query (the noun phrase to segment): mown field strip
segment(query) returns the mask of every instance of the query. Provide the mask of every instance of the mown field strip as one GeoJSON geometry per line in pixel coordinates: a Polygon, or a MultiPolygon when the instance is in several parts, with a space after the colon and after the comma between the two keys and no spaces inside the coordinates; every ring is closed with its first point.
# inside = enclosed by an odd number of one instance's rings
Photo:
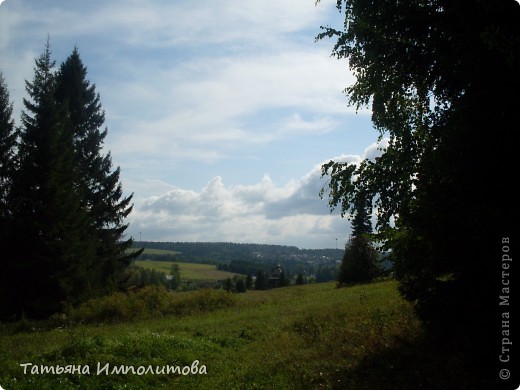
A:
{"type": "Polygon", "coordinates": [[[138,266],[148,269],[152,269],[169,274],[173,264],[179,265],[181,276],[184,280],[223,280],[236,275],[233,273],[218,270],[215,265],[205,264],[163,261],[143,260],[139,260],[134,262],[138,266]]]}

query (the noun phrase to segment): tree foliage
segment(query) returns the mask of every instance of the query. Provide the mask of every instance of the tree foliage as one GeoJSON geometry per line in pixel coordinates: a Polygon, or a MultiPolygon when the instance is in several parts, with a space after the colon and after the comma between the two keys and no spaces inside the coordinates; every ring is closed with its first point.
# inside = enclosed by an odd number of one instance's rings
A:
{"type": "Polygon", "coordinates": [[[372,246],[369,239],[363,235],[355,237],[347,243],[339,272],[338,279],[339,285],[344,285],[364,283],[370,283],[377,275],[378,277],[380,271],[378,265],[378,253],[372,246]]]}
{"type": "Polygon", "coordinates": [[[280,275],[279,283],[279,287],[286,287],[290,285],[290,277],[287,277],[285,271],[282,271],[280,275]]]}
{"type": "Polygon", "coordinates": [[[373,230],[371,221],[372,211],[372,198],[360,194],[356,199],[356,204],[354,204],[354,214],[351,221],[352,231],[352,237],[358,237],[362,235],[367,235],[371,234],[373,230]]]}
{"type": "MultiPolygon", "coordinates": [[[[6,271],[8,268],[12,252],[12,244],[10,241],[10,228],[12,220],[12,212],[9,205],[12,182],[14,171],[16,167],[16,156],[17,138],[16,131],[12,117],[13,105],[9,99],[9,94],[7,85],[0,71],[0,241],[3,245],[0,265],[3,270],[0,274],[0,294],[5,292],[11,278],[6,271]]],[[[8,306],[0,307],[0,316],[3,316],[8,310],[8,306]]]]}
{"type": "Polygon", "coordinates": [[[359,166],[332,161],[322,166],[322,175],[330,177],[329,200],[331,207],[339,207],[343,215],[353,211],[357,202],[367,194],[373,196],[377,210],[377,234],[391,251],[402,295],[414,302],[422,319],[429,329],[440,334],[461,337],[465,345],[480,341],[493,325],[489,320],[498,308],[494,298],[499,285],[500,257],[496,255],[503,239],[512,236],[511,211],[519,212],[509,187],[513,177],[511,136],[516,119],[516,94],[520,86],[520,8],[515,1],[489,1],[407,0],[398,2],[355,0],[337,0],[337,8],[346,15],[343,30],[325,26],[316,39],[335,38],[333,56],[346,59],[357,81],[345,90],[351,104],[357,107],[371,105],[373,124],[387,145],[376,159],[365,159],[359,166]]]}
{"type": "Polygon", "coordinates": [[[251,274],[247,274],[245,282],[245,288],[250,290],[253,284],[253,278],[251,274]]]}
{"type": "MultiPolygon", "coordinates": [[[[8,88],[0,71],[0,220],[4,221],[8,216],[7,196],[12,183],[13,171],[15,167],[15,150],[17,143],[17,133],[12,116],[13,108],[13,104],[10,102],[8,88]]],[[[3,222],[1,226],[6,226],[3,222]]]]}
{"type": "Polygon", "coordinates": [[[77,172],[74,167],[73,136],[67,116],[61,107],[57,104],[54,96],[56,80],[54,75],[49,43],[45,50],[35,63],[35,75],[32,82],[26,82],[26,89],[30,99],[24,99],[25,109],[22,114],[22,127],[18,155],[18,165],[13,177],[13,184],[9,196],[9,205],[12,218],[9,228],[9,241],[11,245],[23,243],[30,251],[17,256],[11,250],[6,271],[11,278],[8,305],[16,311],[22,310],[35,316],[40,316],[60,309],[60,303],[65,301],[76,303],[89,296],[91,288],[87,270],[92,266],[94,251],[94,241],[89,232],[89,222],[86,210],[81,208],[79,194],[74,190],[77,172]]]}
{"type": "Polygon", "coordinates": [[[175,290],[179,287],[182,281],[181,275],[180,268],[178,264],[173,264],[170,273],[171,277],[170,284],[170,289],[175,290]]]}
{"type": "Polygon", "coordinates": [[[255,289],[258,290],[266,290],[268,287],[268,278],[265,272],[261,270],[257,272],[255,283],[255,289]]]}
{"type": "Polygon", "coordinates": [[[237,293],[245,293],[246,291],[246,281],[244,280],[245,279],[241,277],[239,278],[238,278],[235,284],[235,288],[237,293]]]}
{"type": "Polygon", "coordinates": [[[2,223],[1,236],[7,256],[3,262],[1,293],[1,318],[15,318],[25,314],[30,317],[44,317],[62,309],[65,304],[77,304],[89,298],[115,290],[117,278],[135,254],[125,252],[132,244],[132,240],[121,240],[127,226],[122,222],[131,210],[130,197],[123,198],[118,169],[111,173],[111,155],[103,156],[100,151],[106,132],[98,130],[104,119],[95,89],[85,79],[86,72],[76,49],[57,73],[51,55],[50,44],[48,40],[44,51],[35,61],[33,81],[26,81],[27,98],[24,102],[18,143],[10,116],[12,111],[3,81],[0,86],[0,150],[2,223]]]}
{"type": "Polygon", "coordinates": [[[66,108],[74,134],[74,142],[75,162],[78,173],[77,187],[81,194],[82,208],[88,210],[92,229],[91,234],[97,238],[95,273],[91,273],[92,280],[96,282],[98,290],[104,292],[113,292],[117,284],[117,277],[133,258],[139,255],[138,251],[130,254],[126,252],[132,245],[133,239],[122,239],[127,226],[124,221],[132,209],[131,201],[132,195],[125,197],[119,180],[120,172],[119,166],[113,170],[110,152],[103,156],[102,149],[108,129],[102,129],[105,117],[101,106],[99,94],[96,93],[95,86],[87,80],[87,69],[82,63],[77,47],[62,65],[57,76],[56,97],[58,104],[66,108]]]}
{"type": "Polygon", "coordinates": [[[352,236],[346,246],[339,272],[338,279],[339,286],[344,285],[363,283],[369,283],[380,274],[379,257],[379,253],[372,245],[371,241],[372,225],[370,219],[372,212],[371,198],[362,196],[357,199],[351,223],[352,227],[352,236]]]}
{"type": "Polygon", "coordinates": [[[224,290],[228,292],[232,292],[234,288],[234,285],[232,280],[231,277],[229,277],[225,280],[224,285],[224,290]]]}

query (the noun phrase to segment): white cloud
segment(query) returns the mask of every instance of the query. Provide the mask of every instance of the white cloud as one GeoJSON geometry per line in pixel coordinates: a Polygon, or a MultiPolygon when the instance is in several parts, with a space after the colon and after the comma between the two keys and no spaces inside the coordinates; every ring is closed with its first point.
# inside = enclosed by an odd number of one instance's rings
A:
{"type": "Polygon", "coordinates": [[[175,188],[159,196],[150,197],[134,211],[131,217],[131,225],[134,232],[144,232],[145,236],[153,236],[159,239],[178,241],[224,241],[296,243],[302,245],[307,241],[302,238],[311,234],[319,240],[338,217],[329,215],[326,203],[320,200],[318,196],[319,188],[314,194],[311,189],[320,186],[310,181],[320,179],[313,174],[309,179],[278,186],[266,174],[259,183],[251,185],[226,186],[221,177],[214,177],[201,191],[195,191],[175,188]]]}
{"type": "Polygon", "coordinates": [[[383,138],[380,142],[374,143],[365,149],[364,153],[364,157],[368,159],[372,160],[382,155],[384,150],[388,147],[389,138],[383,138]]]}
{"type": "Polygon", "coordinates": [[[122,83],[105,95],[104,100],[117,101],[120,112],[114,111],[110,113],[112,117],[120,117],[124,132],[117,129],[112,148],[116,154],[121,155],[138,151],[157,154],[171,154],[170,147],[180,144],[189,149],[220,150],[222,158],[228,151],[231,143],[233,150],[252,143],[266,143],[285,137],[308,133],[324,133],[338,127],[336,116],[344,117],[346,109],[344,98],[338,90],[338,81],[335,77],[343,71],[332,64],[324,52],[310,53],[299,52],[285,54],[281,53],[238,60],[231,58],[216,59],[210,64],[194,60],[167,71],[139,75],[129,83],[122,83]],[[142,112],[139,107],[154,106],[152,111],[142,112]],[[302,111],[310,112],[310,118],[302,117],[302,111]],[[337,69],[334,74],[322,70],[337,69]],[[277,113],[265,113],[276,108],[277,113]],[[136,109],[128,111],[129,106],[136,109]]]}
{"type": "MultiPolygon", "coordinates": [[[[146,237],[153,237],[157,240],[178,241],[224,241],[247,242],[265,242],[296,245],[302,247],[332,247],[335,238],[349,237],[350,225],[347,220],[341,219],[337,212],[330,213],[326,199],[319,199],[319,192],[326,184],[326,178],[321,178],[321,162],[313,168],[298,181],[290,181],[282,185],[275,184],[267,174],[257,183],[250,185],[227,186],[221,176],[214,177],[199,191],[176,188],[172,188],[161,195],[148,197],[133,213],[131,217],[133,235],[137,236],[136,232],[141,232],[146,237]]],[[[331,160],[358,164],[363,158],[367,158],[372,151],[378,147],[374,144],[369,146],[363,156],[351,155],[341,155],[331,160]]]]}

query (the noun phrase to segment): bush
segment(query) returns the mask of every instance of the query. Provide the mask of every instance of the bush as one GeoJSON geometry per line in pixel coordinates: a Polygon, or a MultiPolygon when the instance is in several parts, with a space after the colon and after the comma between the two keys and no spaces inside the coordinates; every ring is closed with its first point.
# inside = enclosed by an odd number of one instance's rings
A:
{"type": "Polygon", "coordinates": [[[133,293],[115,293],[111,295],[87,301],[75,309],[69,309],[68,317],[72,322],[89,323],[115,323],[171,315],[183,315],[211,311],[235,305],[235,298],[221,290],[206,289],[188,293],[170,293],[165,288],[157,286],[146,286],[140,291],[133,293]]]}
{"type": "Polygon", "coordinates": [[[69,318],[74,322],[97,323],[108,322],[120,322],[142,318],[146,318],[163,315],[167,313],[168,301],[168,293],[165,288],[156,286],[146,286],[140,292],[126,294],[118,292],[111,295],[89,300],[78,307],[69,311],[69,318]]]}
{"type": "Polygon", "coordinates": [[[229,294],[225,290],[207,289],[202,289],[189,293],[181,293],[175,295],[175,300],[171,303],[170,310],[170,314],[183,315],[203,312],[207,312],[223,308],[235,306],[236,300],[235,295],[229,294]]]}

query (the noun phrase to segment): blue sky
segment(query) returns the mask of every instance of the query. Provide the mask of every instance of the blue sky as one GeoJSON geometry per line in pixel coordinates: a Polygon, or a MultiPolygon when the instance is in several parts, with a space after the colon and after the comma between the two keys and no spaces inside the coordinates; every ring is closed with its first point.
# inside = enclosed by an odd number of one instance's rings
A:
{"type": "Polygon", "coordinates": [[[134,210],[130,216],[128,234],[137,239],[169,241],[228,241],[295,245],[302,248],[327,248],[344,246],[351,224],[336,213],[330,214],[326,199],[320,200],[318,194],[327,181],[320,178],[320,164],[333,159],[356,162],[376,152],[377,133],[372,128],[368,109],[356,110],[348,105],[343,89],[355,81],[346,63],[330,56],[333,41],[314,42],[321,25],[341,26],[343,22],[335,7],[335,0],[323,0],[317,7],[314,0],[211,0],[97,1],[5,0],[0,6],[0,68],[6,80],[15,109],[15,120],[19,122],[25,80],[32,80],[34,60],[42,51],[49,34],[54,59],[60,64],[77,45],[91,82],[95,84],[105,111],[108,133],[104,149],[111,152],[114,165],[121,167],[121,180],[126,194],[134,193],[134,210]]]}

